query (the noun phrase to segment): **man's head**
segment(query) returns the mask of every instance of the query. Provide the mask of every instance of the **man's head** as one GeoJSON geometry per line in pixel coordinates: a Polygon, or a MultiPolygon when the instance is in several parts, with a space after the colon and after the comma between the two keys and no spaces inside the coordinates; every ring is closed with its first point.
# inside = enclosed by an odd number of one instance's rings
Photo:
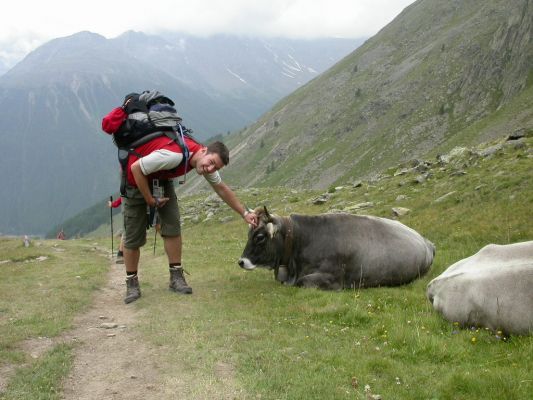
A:
{"type": "Polygon", "coordinates": [[[197,173],[202,175],[208,173],[212,173],[219,170],[225,166],[229,164],[229,151],[225,145],[221,142],[217,141],[209,144],[206,148],[202,149],[202,155],[196,164],[196,169],[197,173]]]}
{"type": "Polygon", "coordinates": [[[219,141],[217,141],[212,143],[207,146],[207,153],[210,154],[218,154],[224,166],[227,166],[229,163],[229,151],[225,144],[219,141]]]}

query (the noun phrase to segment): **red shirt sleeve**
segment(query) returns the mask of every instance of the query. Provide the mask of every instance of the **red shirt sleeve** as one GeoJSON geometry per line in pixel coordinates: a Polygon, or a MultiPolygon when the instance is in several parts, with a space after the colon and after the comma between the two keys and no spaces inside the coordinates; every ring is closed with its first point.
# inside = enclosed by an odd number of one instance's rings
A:
{"type": "Polygon", "coordinates": [[[109,134],[113,134],[118,131],[118,130],[127,117],[127,113],[120,107],[114,109],[102,119],[102,130],[109,134]]]}

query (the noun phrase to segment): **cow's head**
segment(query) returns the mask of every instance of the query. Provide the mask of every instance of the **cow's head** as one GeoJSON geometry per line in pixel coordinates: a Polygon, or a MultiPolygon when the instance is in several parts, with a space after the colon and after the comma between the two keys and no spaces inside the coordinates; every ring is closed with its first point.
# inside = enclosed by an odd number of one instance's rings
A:
{"type": "Polygon", "coordinates": [[[267,211],[266,207],[261,207],[254,210],[258,218],[258,224],[255,228],[251,226],[248,235],[248,240],[241,257],[238,262],[239,266],[244,269],[251,270],[257,267],[265,267],[270,269],[278,266],[283,253],[283,238],[281,232],[282,221],[281,217],[271,214],[267,211]]]}

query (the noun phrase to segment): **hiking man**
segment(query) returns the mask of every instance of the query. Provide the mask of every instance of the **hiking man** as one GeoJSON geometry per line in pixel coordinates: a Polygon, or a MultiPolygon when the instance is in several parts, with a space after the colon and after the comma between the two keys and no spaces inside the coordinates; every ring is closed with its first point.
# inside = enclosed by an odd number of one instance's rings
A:
{"type": "MultiPolygon", "coordinates": [[[[184,151],[178,143],[166,136],[159,136],[136,148],[134,154],[129,155],[127,166],[127,183],[125,189],[125,198],[123,203],[125,236],[124,245],[124,258],[127,276],[126,280],[127,288],[125,303],[133,302],[141,296],[139,282],[137,274],[141,248],[146,242],[146,229],[147,207],[155,207],[158,214],[161,227],[160,233],[163,238],[165,251],[168,257],[170,276],[169,289],[180,294],[192,294],[192,289],[187,283],[183,274],[182,259],[182,244],[179,209],[172,179],[182,176],[193,170],[204,177],[222,200],[243,218],[245,222],[255,226],[258,219],[253,212],[249,212],[232,191],[222,180],[218,171],[229,163],[229,151],[223,143],[215,142],[205,146],[188,136],[183,137],[189,154],[184,160],[184,151]]],[[[115,118],[119,110],[115,109],[104,118],[103,126],[107,117],[115,118]]]]}

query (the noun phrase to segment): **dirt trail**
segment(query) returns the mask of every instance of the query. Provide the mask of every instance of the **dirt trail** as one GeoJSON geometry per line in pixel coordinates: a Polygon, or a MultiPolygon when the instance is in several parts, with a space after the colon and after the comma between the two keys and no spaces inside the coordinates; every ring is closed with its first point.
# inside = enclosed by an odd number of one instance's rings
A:
{"type": "Polygon", "coordinates": [[[93,303],[88,312],[77,317],[74,322],[75,329],[68,333],[66,338],[79,343],[75,347],[73,368],[64,383],[63,400],[102,399],[153,399],[176,398],[166,393],[160,372],[164,366],[154,360],[158,359],[156,350],[151,348],[138,337],[134,329],[137,316],[136,307],[123,304],[123,298],[125,291],[124,266],[113,264],[110,269],[107,284],[94,295],[93,303]]]}
{"type": "MultiPolygon", "coordinates": [[[[178,361],[171,364],[164,361],[164,347],[153,347],[134,329],[142,315],[134,304],[124,305],[123,298],[126,292],[124,266],[112,263],[108,272],[107,280],[103,287],[94,293],[91,306],[88,311],[76,317],[73,322],[74,329],[54,338],[41,337],[28,339],[22,343],[23,350],[36,360],[59,343],[73,343],[74,365],[63,383],[62,400],[97,400],[184,399],[221,399],[244,399],[249,398],[234,380],[234,368],[231,363],[220,361],[206,369],[196,369],[190,365],[186,368],[178,361]]],[[[10,365],[0,368],[0,395],[16,371],[10,365]]],[[[186,340],[180,344],[180,350],[186,353],[194,350],[195,341],[186,340]]]]}
{"type": "MultiPolygon", "coordinates": [[[[108,276],[108,281],[94,296],[93,304],[88,311],[74,320],[75,329],[63,336],[61,340],[78,343],[74,348],[74,362],[71,372],[64,382],[62,400],[77,400],[96,399],[100,400],[175,399],[221,399],[247,399],[246,395],[235,382],[233,365],[223,362],[218,362],[210,368],[213,373],[192,369],[185,369],[180,362],[170,365],[163,362],[164,357],[157,352],[166,351],[161,348],[152,347],[134,330],[138,319],[143,317],[134,304],[124,305],[123,298],[125,291],[125,280],[124,265],[112,264],[108,276]]],[[[181,351],[195,351],[192,347],[188,349],[182,346],[181,351]]]]}

